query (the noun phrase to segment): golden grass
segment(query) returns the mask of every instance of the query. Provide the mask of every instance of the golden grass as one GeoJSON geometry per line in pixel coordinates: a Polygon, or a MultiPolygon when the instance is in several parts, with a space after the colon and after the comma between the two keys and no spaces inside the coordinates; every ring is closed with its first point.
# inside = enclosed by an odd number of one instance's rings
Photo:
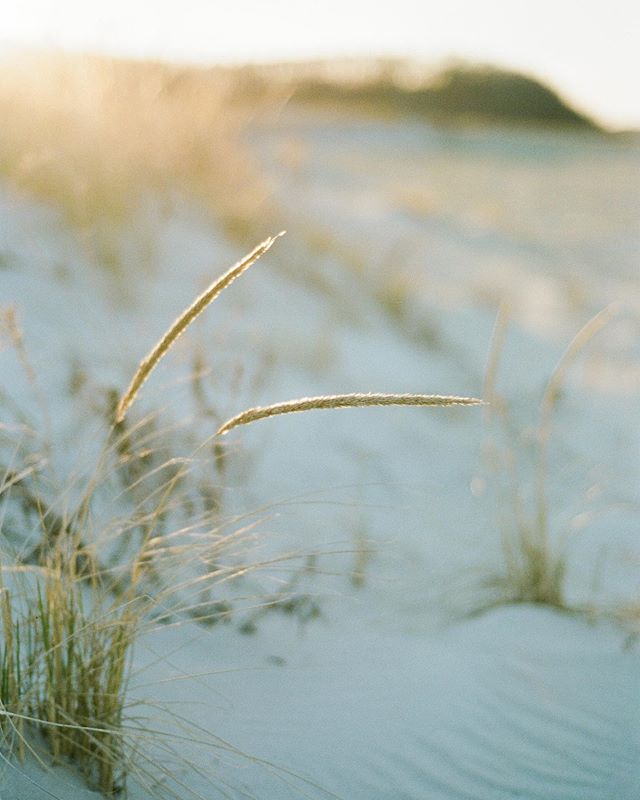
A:
{"type": "Polygon", "coordinates": [[[119,401],[116,413],[116,423],[121,423],[142,386],[158,363],[191,323],[238,277],[270,249],[275,240],[285,233],[281,232],[275,236],[267,238],[245,257],[216,280],[200,295],[193,302],[174,322],[163,336],[156,344],[148,355],[140,363],[127,390],[119,401]]]}
{"type": "MultiPolygon", "coordinates": [[[[419,394],[350,393],[341,395],[331,395],[296,399],[268,406],[247,409],[226,422],[216,431],[216,435],[223,435],[236,427],[278,415],[303,412],[316,409],[331,409],[355,407],[384,406],[428,406],[481,405],[483,401],[477,398],[419,394]]],[[[285,233],[268,238],[216,280],[184,310],[155,345],[147,356],[141,360],[128,388],[119,401],[115,416],[116,425],[121,424],[143,385],[155,367],[189,325],[238,277],[270,249],[276,239],[285,233]]]]}
{"type": "Polygon", "coordinates": [[[217,431],[215,435],[223,435],[237,427],[275,416],[314,410],[365,407],[400,406],[432,406],[445,407],[457,405],[482,405],[483,401],[477,398],[453,396],[410,394],[350,393],[351,394],[310,397],[287,401],[263,407],[254,407],[244,411],[225,422],[217,431]]]}
{"type": "Polygon", "coordinates": [[[158,63],[125,61],[102,57],[59,54],[5,58],[0,62],[0,176],[18,191],[26,193],[60,210],[66,223],[82,234],[82,243],[99,263],[118,270],[122,254],[118,238],[124,228],[137,234],[136,213],[149,204],[163,212],[182,200],[193,203],[200,213],[207,212],[230,233],[245,237],[259,214],[264,219],[267,193],[249,154],[240,141],[243,130],[266,103],[258,97],[244,100],[236,77],[229,71],[172,66],[158,63]]]}

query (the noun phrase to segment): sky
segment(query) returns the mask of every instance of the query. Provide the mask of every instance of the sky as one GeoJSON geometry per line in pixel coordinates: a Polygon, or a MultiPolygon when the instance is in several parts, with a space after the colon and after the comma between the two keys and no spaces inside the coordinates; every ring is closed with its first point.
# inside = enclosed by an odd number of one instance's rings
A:
{"type": "Polygon", "coordinates": [[[117,0],[0,0],[0,46],[108,52],[117,55],[209,63],[284,60],[338,56],[386,56],[416,58],[430,63],[449,58],[464,58],[524,70],[552,84],[565,98],[613,128],[640,127],[640,93],[636,85],[640,74],[640,2],[634,0],[376,0],[117,0]]]}

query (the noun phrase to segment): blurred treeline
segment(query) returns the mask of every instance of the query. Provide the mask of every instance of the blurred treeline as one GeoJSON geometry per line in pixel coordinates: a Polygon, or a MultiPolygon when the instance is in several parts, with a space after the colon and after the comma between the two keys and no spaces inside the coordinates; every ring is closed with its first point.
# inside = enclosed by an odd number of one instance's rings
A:
{"type": "Polygon", "coordinates": [[[498,124],[566,127],[596,130],[599,126],[586,115],[573,108],[552,89],[533,77],[487,65],[458,62],[435,68],[406,61],[377,59],[336,62],[312,62],[243,68],[244,84],[257,95],[270,81],[288,85],[291,101],[310,105],[395,116],[412,115],[447,124],[498,124]]]}
{"type": "Polygon", "coordinates": [[[567,105],[558,95],[532,78],[491,68],[461,64],[434,71],[395,61],[314,62],[232,68],[208,68],[87,56],[43,54],[5,58],[0,73],[0,179],[13,188],[57,207],[71,226],[84,232],[95,244],[100,261],[109,261],[110,230],[132,219],[132,213],[146,202],[185,197],[213,215],[234,238],[251,238],[266,220],[269,191],[242,136],[249,124],[267,112],[277,111],[286,104],[388,115],[412,115],[453,124],[473,122],[565,126],[589,130],[597,128],[593,122],[567,105]]]}

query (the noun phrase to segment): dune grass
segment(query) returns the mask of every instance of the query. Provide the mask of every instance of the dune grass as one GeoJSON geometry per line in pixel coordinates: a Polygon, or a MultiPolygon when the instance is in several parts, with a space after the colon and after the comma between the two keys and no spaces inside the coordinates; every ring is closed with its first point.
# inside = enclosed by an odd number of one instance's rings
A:
{"type": "Polygon", "coordinates": [[[523,487],[518,484],[524,453],[512,444],[518,437],[509,418],[508,406],[495,389],[497,371],[508,324],[508,309],[502,305],[498,314],[487,364],[484,395],[488,402],[485,409],[487,423],[493,416],[506,433],[508,444],[504,452],[499,453],[493,443],[485,451],[485,457],[493,473],[500,466],[508,472],[509,496],[507,503],[514,512],[508,528],[502,531],[502,571],[484,582],[497,596],[489,605],[517,602],[542,604],[565,610],[580,610],[570,607],[566,597],[565,588],[568,555],[565,541],[551,528],[547,488],[550,466],[549,450],[554,427],[554,421],[566,379],[573,364],[594,337],[609,323],[616,313],[615,305],[605,308],[589,319],[568,344],[547,382],[540,400],[532,452],[533,496],[528,506],[520,496],[523,487]]]}
{"type": "MultiPolygon", "coordinates": [[[[148,423],[147,418],[131,423],[128,414],[144,382],[185,329],[246,269],[269,250],[277,237],[270,237],[215,281],[175,321],[139,365],[128,388],[114,405],[112,423],[97,465],[72,512],[56,515],[24,482],[29,473],[8,472],[0,483],[0,501],[7,501],[14,491],[21,488],[37,510],[43,540],[24,557],[5,563],[1,574],[11,579],[8,585],[0,584],[0,614],[3,646],[0,656],[0,728],[4,748],[15,754],[37,753],[32,733],[39,730],[55,760],[75,763],[91,784],[107,797],[123,792],[129,773],[144,775],[146,769],[127,721],[127,690],[132,648],[151,619],[169,619],[176,615],[206,616],[211,594],[202,602],[203,591],[260,567],[260,563],[236,563],[225,554],[244,530],[227,532],[221,528],[214,509],[171,530],[166,523],[181,488],[188,482],[189,461],[170,457],[141,474],[126,472],[129,492],[160,475],[160,481],[151,481],[131,518],[116,518],[105,526],[92,517],[95,496],[112,473],[130,465],[136,430],[148,423]],[[192,565],[201,564],[204,570],[195,576],[192,565]],[[196,593],[196,601],[184,599],[196,593]],[[53,531],[51,518],[58,520],[53,531]]],[[[315,409],[399,405],[425,406],[478,405],[476,398],[415,394],[371,394],[355,393],[302,399],[244,411],[219,428],[217,435],[266,417],[315,409]]]]}
{"type": "Polygon", "coordinates": [[[234,428],[279,415],[316,410],[347,408],[398,406],[432,406],[444,407],[456,405],[482,405],[483,401],[476,398],[452,396],[413,394],[350,393],[350,394],[309,397],[286,401],[263,407],[255,407],[245,410],[224,423],[217,431],[215,435],[225,435],[234,428]]]}
{"type": "Polygon", "coordinates": [[[244,258],[217,279],[183,311],[147,356],[140,363],[127,390],[120,400],[116,412],[116,423],[121,423],[143,384],[162,358],[186,329],[206,308],[223,291],[239,276],[269,250],[276,239],[283,235],[283,231],[275,237],[270,237],[260,244],[244,258]]]}
{"type": "MultiPolygon", "coordinates": [[[[41,540],[39,547],[12,550],[4,544],[0,553],[0,755],[4,758],[27,756],[45,764],[44,744],[54,763],[75,765],[91,787],[110,797],[124,792],[130,775],[154,797],[153,783],[162,768],[147,751],[171,746],[165,730],[172,725],[171,709],[156,708],[156,726],[140,722],[140,710],[127,699],[134,645],[139,636],[168,623],[179,624],[186,619],[212,623],[231,614],[224,589],[236,579],[268,567],[253,556],[251,526],[241,519],[221,519],[217,511],[182,513],[182,506],[189,498],[189,479],[197,462],[180,458],[179,471],[167,462],[137,479],[147,488],[136,497],[133,512],[124,508],[122,492],[116,494],[114,518],[105,525],[103,514],[94,514],[93,507],[123,459],[122,437],[132,437],[132,430],[120,431],[108,438],[95,473],[90,475],[74,514],[66,514],[67,525],[52,538],[44,520],[53,512],[40,504],[41,540]],[[145,495],[148,503],[136,502],[145,495]]],[[[21,477],[11,475],[0,481],[0,503],[4,511],[18,501],[21,477]]],[[[164,790],[157,796],[181,798],[192,795],[185,791],[164,790]]],[[[200,736],[182,720],[179,725],[185,737],[200,736]]]]}

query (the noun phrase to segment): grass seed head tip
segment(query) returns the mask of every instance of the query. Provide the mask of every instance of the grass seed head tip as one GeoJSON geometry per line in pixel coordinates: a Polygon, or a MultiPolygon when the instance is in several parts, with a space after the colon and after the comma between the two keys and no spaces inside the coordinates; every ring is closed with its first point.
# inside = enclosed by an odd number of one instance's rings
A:
{"type": "Polygon", "coordinates": [[[275,236],[267,238],[245,257],[229,269],[217,279],[185,309],[155,345],[146,357],[141,360],[128,388],[119,401],[115,415],[115,425],[122,423],[128,410],[135,400],[142,386],[161,359],[192,322],[214,301],[216,297],[257,260],[268,251],[276,239],[285,234],[283,230],[275,236]]]}
{"type": "Polygon", "coordinates": [[[484,405],[485,401],[473,397],[409,394],[352,393],[352,394],[300,398],[264,407],[256,407],[245,410],[227,421],[217,430],[216,435],[220,437],[237,427],[275,416],[318,409],[329,409],[374,406],[429,406],[484,405]]]}

